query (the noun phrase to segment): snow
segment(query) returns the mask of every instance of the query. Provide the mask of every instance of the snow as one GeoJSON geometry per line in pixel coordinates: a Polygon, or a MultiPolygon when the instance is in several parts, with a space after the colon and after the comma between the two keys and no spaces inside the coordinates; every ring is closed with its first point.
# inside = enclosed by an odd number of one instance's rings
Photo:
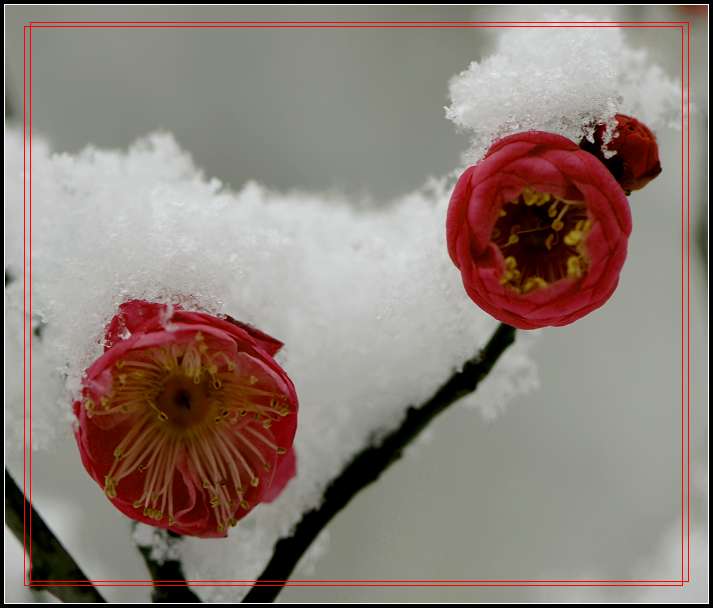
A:
{"type": "MultiPolygon", "coordinates": [[[[446,109],[446,116],[458,127],[472,134],[471,148],[463,156],[469,165],[480,159],[494,141],[508,134],[528,130],[542,130],[558,133],[577,142],[591,135],[592,127],[599,123],[613,124],[612,119],[617,112],[636,116],[654,130],[664,127],[680,126],[681,84],[651,62],[646,50],[631,48],[624,30],[617,28],[594,26],[589,28],[555,27],[540,27],[505,29],[498,32],[494,53],[470,64],[468,68],[452,78],[449,89],[451,103],[446,109]]],[[[543,21],[594,21],[590,18],[562,12],[543,21]]]]}
{"type": "MultiPolygon", "coordinates": [[[[186,539],[179,547],[188,579],[252,579],[259,575],[277,539],[289,533],[304,512],[318,505],[325,486],[376,433],[397,426],[407,406],[423,401],[484,344],[497,323],[475,306],[463,291],[459,274],[446,253],[444,219],[453,177],[434,181],[415,192],[383,205],[298,192],[279,193],[250,182],[236,193],[203,175],[169,134],[154,134],[134,144],[127,152],[87,149],[75,156],[51,153],[45,144],[33,146],[32,312],[44,323],[41,338],[33,338],[33,447],[50,450],[55,441],[72,441],[70,405],[84,369],[100,354],[102,330],[120,303],[131,298],[183,303],[186,307],[227,314],[255,325],[286,343],[279,359],[297,386],[301,406],[296,445],[299,473],[276,502],[254,510],[225,540],[186,539]]],[[[514,395],[533,388],[537,382],[534,364],[526,353],[531,340],[519,340],[476,394],[463,401],[491,417],[514,395]]],[[[17,280],[8,287],[8,327],[15,335],[8,343],[9,357],[21,367],[22,280],[17,280]]],[[[10,131],[6,137],[8,200],[22,206],[21,135],[10,131]]],[[[7,423],[8,446],[17,449],[23,417],[10,407],[7,423]]],[[[7,242],[7,265],[13,275],[21,277],[21,243],[7,242]]],[[[203,599],[234,598],[244,589],[198,587],[203,599]]],[[[14,382],[8,389],[9,403],[22,403],[22,384],[14,382]]]]}

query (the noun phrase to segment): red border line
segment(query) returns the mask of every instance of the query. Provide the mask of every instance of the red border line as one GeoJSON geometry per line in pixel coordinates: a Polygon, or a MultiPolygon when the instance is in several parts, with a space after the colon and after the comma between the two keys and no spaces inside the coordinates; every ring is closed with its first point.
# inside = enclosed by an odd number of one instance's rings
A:
{"type": "MultiPolygon", "coordinates": [[[[546,579],[476,579],[398,579],[365,578],[361,579],[340,578],[320,579],[298,579],[292,578],[287,582],[308,584],[317,583],[390,583],[399,584],[422,583],[426,584],[455,583],[527,583],[538,584],[561,583],[663,583],[681,585],[681,579],[546,579]]],[[[49,584],[60,583],[81,583],[85,585],[100,583],[148,583],[166,585],[182,585],[200,583],[243,583],[253,585],[256,579],[187,579],[183,580],[167,579],[156,579],[148,581],[144,579],[101,578],[88,581],[78,581],[70,579],[33,579],[32,583],[45,583],[49,584]]],[[[280,585],[285,581],[277,580],[260,580],[259,585],[280,585]]]]}
{"type": "MultiPolygon", "coordinates": [[[[354,587],[392,587],[396,588],[409,587],[541,587],[640,587],[648,588],[655,587],[684,587],[680,581],[674,584],[649,583],[645,584],[628,583],[616,584],[579,583],[575,581],[556,585],[531,583],[509,583],[505,584],[493,583],[472,583],[468,582],[458,583],[412,583],[408,584],[400,583],[363,583],[359,581],[338,583],[298,583],[287,581],[283,583],[263,584],[262,583],[255,585],[249,582],[241,583],[191,583],[190,587],[273,587],[277,586],[284,587],[304,587],[315,588],[324,587],[328,588],[333,587],[345,588],[354,587]]],[[[133,587],[186,587],[186,584],[161,584],[155,585],[151,582],[125,584],[119,583],[108,584],[104,583],[64,584],[36,584],[33,580],[32,587],[133,587]]]]}
{"type": "MultiPolygon", "coordinates": [[[[148,23],[135,25],[123,24],[71,25],[60,24],[54,25],[32,25],[31,29],[528,29],[534,26],[526,25],[483,25],[479,24],[457,25],[437,24],[433,25],[407,24],[400,25],[364,24],[345,24],[337,25],[315,24],[277,24],[213,25],[183,25],[157,24],[148,23]]],[[[619,29],[623,26],[615,25],[565,25],[550,24],[537,27],[548,29],[562,28],[573,29],[583,29],[604,28],[619,29]]],[[[640,26],[628,25],[627,29],[670,29],[675,26],[664,25],[640,26]]]]}
{"type": "Polygon", "coordinates": [[[521,21],[517,20],[505,21],[470,20],[402,20],[385,21],[375,20],[347,20],[341,21],[319,20],[243,20],[233,21],[189,20],[183,21],[161,20],[122,20],[102,21],[80,20],[57,20],[53,21],[30,21],[28,25],[45,24],[175,24],[181,25],[194,24],[263,24],[267,25],[278,24],[305,24],[329,25],[362,24],[398,25],[405,24],[426,25],[441,24],[464,25],[478,24],[499,25],[524,24],[537,27],[552,24],[561,24],[565,25],[576,24],[595,25],[599,24],[618,25],[674,25],[679,26],[691,24],[687,21],[586,21],[521,21]]]}
{"type": "MultiPolygon", "coordinates": [[[[30,319],[32,316],[32,197],[33,193],[32,182],[32,167],[33,163],[32,138],[33,114],[33,87],[32,68],[33,62],[32,27],[29,27],[29,80],[28,84],[29,90],[29,230],[28,234],[29,268],[29,291],[28,298],[30,319]]],[[[33,485],[32,481],[33,473],[32,414],[33,409],[32,356],[32,338],[30,334],[29,345],[29,367],[30,371],[29,386],[29,417],[30,421],[29,446],[29,511],[31,514],[33,499],[33,485]]],[[[32,583],[33,555],[32,543],[30,541],[29,556],[29,572],[28,577],[32,583]]],[[[32,518],[29,517],[29,535],[32,540],[32,518]]],[[[25,318],[22,323],[27,323],[25,318]]],[[[29,329],[31,332],[31,323],[29,329]]]]}
{"type": "Polygon", "coordinates": [[[688,514],[687,532],[688,536],[688,555],[686,577],[688,583],[691,579],[691,352],[692,348],[691,343],[691,26],[689,23],[688,28],[687,77],[688,93],[686,118],[688,129],[688,154],[686,155],[687,171],[686,181],[688,189],[687,197],[688,215],[688,335],[688,375],[687,379],[688,387],[687,438],[686,442],[688,447],[688,499],[686,503],[688,514]]]}
{"type": "Polygon", "coordinates": [[[681,579],[469,579],[464,580],[376,579],[293,580],[283,581],[228,580],[188,580],[184,581],[123,579],[101,579],[85,581],[32,579],[32,522],[27,516],[27,509],[23,513],[23,585],[36,587],[55,586],[77,587],[88,586],[136,587],[157,585],[166,586],[267,586],[322,587],[562,587],[681,587],[690,582],[690,508],[691,448],[690,443],[691,379],[690,281],[691,275],[690,246],[690,178],[691,128],[690,119],[691,23],[687,21],[536,22],[530,21],[238,21],[231,22],[195,21],[29,21],[23,28],[23,399],[23,494],[28,497],[26,485],[29,479],[29,505],[32,506],[32,341],[28,342],[27,311],[32,318],[32,104],[33,82],[32,73],[33,51],[32,29],[302,29],[453,29],[573,28],[681,29],[681,111],[682,119],[681,152],[682,185],[681,204],[681,442],[681,579]],[[29,357],[29,391],[27,381],[27,363],[29,357]],[[30,425],[27,424],[28,400],[30,425]],[[29,551],[29,571],[26,563],[29,551]],[[688,96],[684,94],[684,80],[688,96]]]}
{"type": "MultiPolygon", "coordinates": [[[[681,417],[681,580],[683,580],[684,568],[684,512],[685,508],[684,495],[684,441],[683,406],[685,389],[683,378],[685,371],[685,341],[684,334],[685,314],[684,310],[685,302],[685,235],[684,228],[685,224],[684,189],[682,183],[681,200],[681,313],[681,396],[682,400],[681,417]]],[[[684,91],[684,37],[682,28],[681,33],[681,112],[682,119],[681,140],[681,172],[683,177],[685,160],[684,145],[684,91]]]]}
{"type": "MultiPolygon", "coordinates": [[[[27,451],[26,441],[27,433],[27,413],[26,409],[27,391],[26,362],[27,340],[26,321],[26,300],[27,284],[25,271],[27,260],[26,236],[27,232],[27,206],[26,201],[27,179],[25,134],[26,130],[26,93],[27,89],[26,76],[26,49],[27,25],[23,29],[23,294],[22,298],[23,302],[23,497],[26,497],[27,475],[26,457],[27,451]]],[[[23,505],[23,584],[27,585],[27,576],[28,572],[26,563],[27,553],[26,549],[27,527],[27,510],[23,505]]]]}

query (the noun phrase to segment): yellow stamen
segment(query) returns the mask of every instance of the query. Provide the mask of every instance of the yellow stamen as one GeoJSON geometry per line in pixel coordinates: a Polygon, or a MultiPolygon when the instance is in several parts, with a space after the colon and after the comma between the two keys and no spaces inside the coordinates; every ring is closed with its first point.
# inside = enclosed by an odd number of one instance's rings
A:
{"type": "Polygon", "coordinates": [[[532,206],[534,205],[541,206],[547,203],[550,199],[550,195],[546,193],[536,191],[530,188],[525,188],[522,193],[523,199],[527,206],[532,206]]]}
{"type": "Polygon", "coordinates": [[[582,259],[578,256],[572,256],[567,259],[567,276],[570,278],[580,278],[583,274],[582,259]]]}
{"type": "Polygon", "coordinates": [[[565,203],[564,206],[552,224],[552,229],[556,231],[562,230],[564,226],[562,219],[566,213],[569,207],[569,204],[565,203]]]}
{"type": "Polygon", "coordinates": [[[531,206],[536,204],[539,199],[538,194],[530,188],[525,188],[522,193],[522,196],[526,206],[531,206]]]}
{"type": "Polygon", "coordinates": [[[111,498],[115,498],[117,494],[116,489],[116,484],[114,479],[110,475],[106,475],[105,480],[104,489],[107,497],[111,498]]]}
{"type": "Polygon", "coordinates": [[[523,285],[522,289],[523,293],[528,293],[533,290],[545,287],[549,284],[542,278],[538,276],[533,276],[526,279],[523,285]]]}
{"type": "Polygon", "coordinates": [[[509,256],[504,259],[505,270],[500,280],[500,284],[505,284],[511,281],[519,279],[520,273],[517,269],[517,259],[513,256],[509,256]]]}
{"type": "Polygon", "coordinates": [[[583,232],[579,230],[574,229],[569,232],[565,236],[563,240],[566,245],[571,246],[575,246],[582,240],[583,236],[583,232]]]}

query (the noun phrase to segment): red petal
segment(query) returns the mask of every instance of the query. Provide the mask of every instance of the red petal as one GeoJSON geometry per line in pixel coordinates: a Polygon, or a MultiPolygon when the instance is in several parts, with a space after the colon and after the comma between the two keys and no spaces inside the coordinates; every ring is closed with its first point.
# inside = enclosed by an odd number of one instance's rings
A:
{"type": "Polygon", "coordinates": [[[297,469],[296,454],[293,448],[290,448],[287,453],[280,457],[278,461],[276,470],[271,485],[261,498],[265,502],[273,502],[281,493],[289,481],[296,475],[297,469]]]}
{"type": "Polygon", "coordinates": [[[106,329],[104,341],[106,351],[120,341],[124,339],[147,321],[153,319],[158,319],[163,311],[166,309],[166,305],[153,303],[141,300],[131,300],[120,305],[118,313],[113,318],[106,329]]]}

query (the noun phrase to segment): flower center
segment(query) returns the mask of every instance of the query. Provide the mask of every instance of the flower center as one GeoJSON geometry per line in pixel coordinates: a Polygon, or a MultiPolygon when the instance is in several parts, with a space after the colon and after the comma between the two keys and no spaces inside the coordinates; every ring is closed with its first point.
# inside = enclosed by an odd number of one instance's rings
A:
{"type": "Polygon", "coordinates": [[[491,239],[499,248],[504,258],[505,268],[500,282],[518,293],[526,293],[543,288],[560,279],[579,279],[587,273],[588,265],[585,243],[591,226],[585,203],[561,200],[547,193],[539,192],[526,187],[517,198],[504,204],[491,234],[491,239]]]}
{"type": "Polygon", "coordinates": [[[114,462],[105,477],[105,492],[110,499],[116,497],[119,483],[128,476],[143,475],[143,492],[132,504],[146,516],[158,521],[165,519],[169,527],[175,522],[173,489],[178,462],[184,461],[197,478],[197,490],[204,493],[214,511],[218,531],[223,532],[236,521],[234,515],[238,509],[250,509],[249,501],[263,476],[269,476],[278,455],[286,454],[286,449],[277,444],[270,429],[273,424],[291,413],[287,398],[265,377],[259,378],[253,374],[249,358],[227,354],[218,348],[211,348],[198,332],[190,342],[162,347],[130,351],[112,369],[112,386],[100,400],[99,408],[91,398],[85,398],[84,406],[89,416],[107,416],[111,425],[128,423],[114,450],[114,462]]]}
{"type": "Polygon", "coordinates": [[[161,391],[156,398],[156,407],[167,416],[167,423],[177,430],[185,430],[197,426],[209,416],[212,409],[210,399],[212,389],[208,381],[204,379],[197,384],[191,379],[178,375],[167,379],[161,391]]]}

